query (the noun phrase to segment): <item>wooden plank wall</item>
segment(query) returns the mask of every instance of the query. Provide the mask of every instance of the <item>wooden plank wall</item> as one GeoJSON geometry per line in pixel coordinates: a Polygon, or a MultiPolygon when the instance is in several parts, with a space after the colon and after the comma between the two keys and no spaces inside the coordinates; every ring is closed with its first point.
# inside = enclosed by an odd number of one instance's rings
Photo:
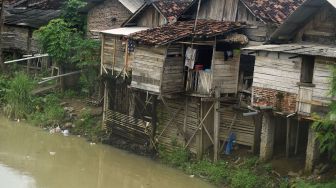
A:
{"type": "Polygon", "coordinates": [[[107,68],[113,69],[118,72],[120,72],[124,69],[125,65],[125,51],[126,45],[121,42],[120,37],[106,34],[104,36],[104,49],[103,56],[104,54],[103,61],[104,59],[103,63],[106,67],[107,68]]]}
{"type": "Polygon", "coordinates": [[[164,64],[162,81],[161,85],[162,89],[162,93],[176,93],[183,92],[184,90],[184,61],[182,45],[176,44],[177,45],[172,45],[168,47],[167,53],[167,57],[164,64]]]}
{"type": "Polygon", "coordinates": [[[238,1],[240,0],[207,0],[209,1],[205,1],[201,7],[199,14],[199,18],[204,19],[210,19],[222,21],[236,21],[237,10],[238,6],[238,1]]]}
{"type": "Polygon", "coordinates": [[[148,27],[152,28],[157,27],[161,25],[165,24],[165,18],[153,7],[149,7],[151,8],[146,9],[139,17],[136,21],[137,26],[142,27],[148,27]]]}
{"type": "Polygon", "coordinates": [[[161,93],[161,82],[164,63],[166,59],[166,46],[156,48],[142,45],[140,45],[135,49],[134,56],[134,60],[132,63],[132,81],[131,86],[135,88],[140,89],[151,92],[157,93],[161,93]]]}
{"type": "Polygon", "coordinates": [[[301,58],[288,59],[293,55],[288,54],[276,53],[259,52],[259,54],[256,58],[255,65],[253,83],[253,87],[258,87],[272,89],[291,93],[298,94],[298,90],[299,88],[297,84],[300,80],[301,72],[301,58]]]}
{"type": "Polygon", "coordinates": [[[314,70],[313,83],[315,86],[313,89],[313,95],[312,97],[314,101],[317,101],[325,103],[329,103],[331,99],[330,95],[329,97],[330,87],[331,87],[330,82],[332,78],[332,70],[334,65],[332,63],[336,64],[336,59],[330,58],[328,58],[316,57],[315,62],[314,70]]]}
{"type": "Polygon", "coordinates": [[[218,87],[221,91],[221,93],[236,93],[237,91],[238,84],[239,68],[240,55],[235,53],[233,58],[228,60],[229,61],[224,61],[224,52],[222,51],[216,51],[214,54],[213,59],[214,57],[213,66],[213,84],[212,88],[218,87]]]}
{"type": "Polygon", "coordinates": [[[268,37],[271,33],[272,35],[272,31],[268,31],[268,26],[262,22],[257,20],[257,16],[256,18],[246,7],[241,1],[239,1],[238,6],[237,17],[237,21],[244,22],[249,23],[247,24],[252,24],[252,26],[245,29],[246,33],[246,34],[250,40],[258,42],[262,42],[267,40],[267,35],[268,37]]]}
{"type": "Polygon", "coordinates": [[[311,21],[304,26],[298,34],[297,39],[295,40],[301,41],[314,42],[329,44],[333,44],[336,39],[336,35],[335,33],[336,29],[336,25],[335,21],[336,15],[335,8],[330,5],[331,4],[326,4],[311,20],[311,21]]]}
{"type": "MultiPolygon", "coordinates": [[[[158,107],[158,117],[159,121],[158,126],[158,133],[162,133],[161,132],[171,120],[173,117],[169,114],[178,114],[174,118],[174,122],[169,126],[159,139],[158,142],[159,144],[164,146],[167,150],[171,150],[176,147],[176,143],[181,146],[184,146],[188,140],[196,130],[199,123],[200,110],[200,106],[195,98],[184,97],[179,99],[166,99],[167,104],[168,108],[161,102],[158,107]],[[181,134],[181,131],[185,133],[185,135],[181,134]]],[[[197,146],[199,143],[199,137],[200,133],[197,133],[195,137],[192,140],[188,148],[192,153],[197,154],[199,150],[197,146]]]]}
{"type": "Polygon", "coordinates": [[[236,135],[236,140],[238,144],[240,144],[253,147],[254,145],[255,126],[255,122],[252,116],[248,117],[244,117],[242,112],[233,110],[231,107],[221,104],[220,115],[220,130],[219,134],[220,140],[225,141],[229,135],[229,132],[232,123],[232,126],[231,132],[235,133],[236,135]],[[234,117],[236,113],[237,117],[235,122],[234,117]]]}

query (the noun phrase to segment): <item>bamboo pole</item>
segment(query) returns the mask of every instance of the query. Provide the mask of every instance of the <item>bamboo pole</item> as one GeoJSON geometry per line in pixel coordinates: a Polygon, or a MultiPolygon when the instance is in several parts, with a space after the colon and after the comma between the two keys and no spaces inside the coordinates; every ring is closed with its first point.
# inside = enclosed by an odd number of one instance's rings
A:
{"type": "Polygon", "coordinates": [[[219,110],[220,108],[220,100],[219,102],[220,94],[220,90],[216,88],[215,92],[215,96],[217,100],[215,101],[214,112],[214,160],[215,162],[218,161],[219,147],[219,136],[220,118],[219,110]]]}
{"type": "Polygon", "coordinates": [[[15,60],[5,61],[4,64],[7,64],[20,62],[29,60],[36,59],[44,57],[48,57],[50,55],[46,54],[42,54],[40,55],[29,57],[24,58],[15,60]]]}

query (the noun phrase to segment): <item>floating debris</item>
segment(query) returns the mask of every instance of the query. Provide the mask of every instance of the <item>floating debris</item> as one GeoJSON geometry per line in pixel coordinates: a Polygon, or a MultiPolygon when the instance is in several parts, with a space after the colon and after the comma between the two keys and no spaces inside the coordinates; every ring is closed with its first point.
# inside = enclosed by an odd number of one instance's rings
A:
{"type": "Polygon", "coordinates": [[[52,156],[55,156],[56,154],[56,152],[50,152],[48,153],[52,156]]]}
{"type": "Polygon", "coordinates": [[[62,134],[65,136],[69,136],[69,132],[70,134],[69,130],[66,130],[62,131],[62,134]]]}

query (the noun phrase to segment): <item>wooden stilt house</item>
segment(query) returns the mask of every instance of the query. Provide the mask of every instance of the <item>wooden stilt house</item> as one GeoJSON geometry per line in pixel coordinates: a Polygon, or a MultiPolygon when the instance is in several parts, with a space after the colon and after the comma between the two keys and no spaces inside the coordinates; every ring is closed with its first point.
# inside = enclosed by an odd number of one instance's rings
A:
{"type": "MultiPolygon", "coordinates": [[[[147,27],[154,28],[130,35],[129,41],[136,41],[131,65],[132,75],[130,90],[134,94],[130,104],[141,103],[142,108],[151,112],[141,118],[151,123],[153,136],[151,141],[171,149],[178,146],[184,146],[200,157],[209,149],[214,148],[215,158],[220,153],[231,134],[235,135],[237,143],[249,146],[256,151],[260,142],[261,125],[259,117],[244,116],[244,112],[249,112],[248,107],[252,89],[253,68],[254,56],[241,54],[240,48],[248,43],[252,45],[266,41],[272,33],[303,1],[297,0],[288,2],[280,1],[261,1],[261,6],[257,5],[254,1],[244,0],[223,1],[219,0],[202,1],[196,28],[194,20],[197,14],[197,1],[191,2],[173,1],[158,0],[145,4],[122,25],[127,26],[147,27]],[[237,21],[247,22],[247,24],[238,23],[237,21]]],[[[130,110],[138,108],[134,105],[130,110]]]]}
{"type": "Polygon", "coordinates": [[[201,19],[197,21],[197,27],[193,32],[195,21],[183,21],[151,29],[136,33],[129,37],[138,43],[134,53],[134,60],[132,64],[132,79],[131,88],[156,95],[161,101],[158,107],[159,111],[158,116],[159,123],[156,141],[170,149],[174,148],[172,141],[175,138],[180,145],[187,147],[199,157],[207,150],[216,143],[218,143],[218,132],[214,131],[214,125],[219,123],[214,116],[216,113],[219,119],[216,108],[215,92],[217,91],[219,98],[221,94],[236,94],[238,85],[239,57],[235,53],[234,49],[241,45],[245,45],[249,41],[246,37],[238,32],[245,26],[243,24],[234,22],[225,22],[201,19]]]}
{"type": "Polygon", "coordinates": [[[317,145],[314,138],[315,133],[311,127],[313,114],[318,114],[322,115],[328,112],[327,108],[334,96],[330,96],[331,82],[336,63],[336,29],[336,5],[331,1],[325,0],[321,1],[307,0],[274,32],[268,45],[247,48],[247,53],[256,55],[252,89],[252,105],[260,109],[268,109],[268,111],[263,113],[264,117],[262,128],[264,130],[261,137],[261,158],[266,159],[270,159],[278,150],[285,151],[287,157],[299,155],[303,153],[306,154],[306,170],[311,171],[318,158],[317,145]],[[277,119],[276,121],[269,121],[275,115],[277,119]],[[285,122],[279,125],[274,125],[278,122],[285,122]],[[286,147],[280,148],[276,147],[281,145],[286,147]]]}

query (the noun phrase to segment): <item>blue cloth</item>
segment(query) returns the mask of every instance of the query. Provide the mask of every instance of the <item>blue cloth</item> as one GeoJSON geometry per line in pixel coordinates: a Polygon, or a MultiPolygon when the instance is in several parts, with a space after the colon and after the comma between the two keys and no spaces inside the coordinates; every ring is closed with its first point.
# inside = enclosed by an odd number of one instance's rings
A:
{"type": "Polygon", "coordinates": [[[226,155],[230,155],[232,152],[234,143],[236,142],[236,135],[234,133],[230,133],[228,140],[227,138],[227,143],[226,147],[225,152],[226,155]]]}

